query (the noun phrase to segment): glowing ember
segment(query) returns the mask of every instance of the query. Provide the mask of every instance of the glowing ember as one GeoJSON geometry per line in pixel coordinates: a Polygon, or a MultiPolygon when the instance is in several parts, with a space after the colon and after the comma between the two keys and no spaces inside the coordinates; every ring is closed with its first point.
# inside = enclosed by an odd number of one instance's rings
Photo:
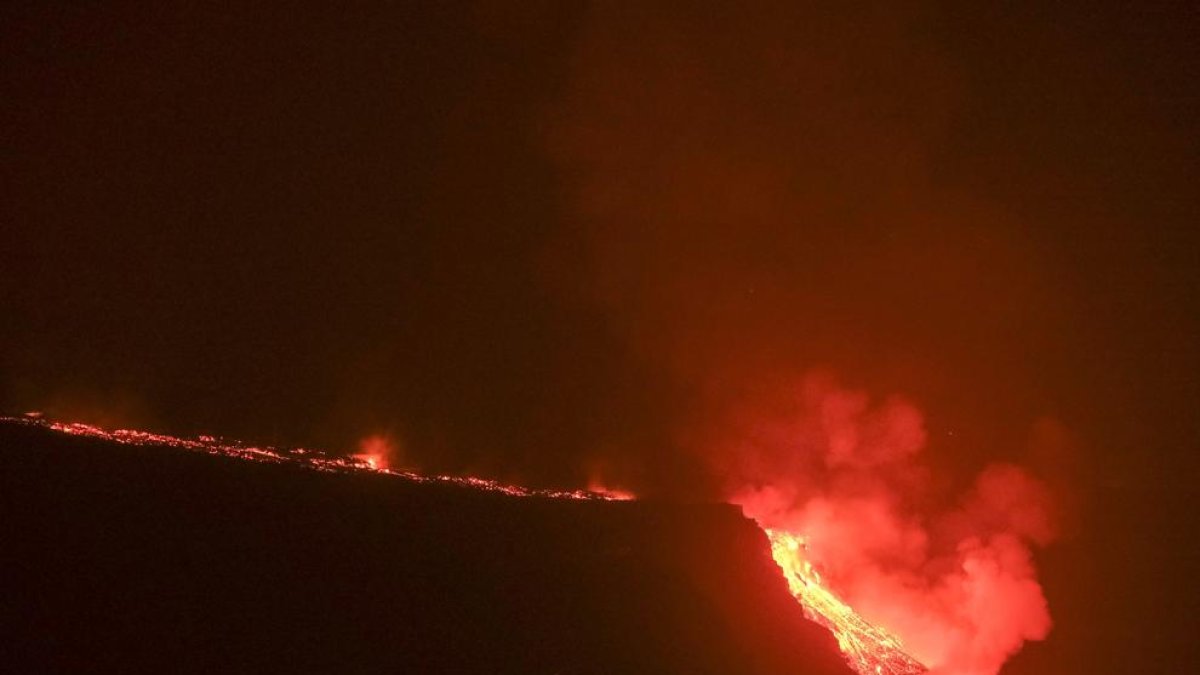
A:
{"type": "Polygon", "coordinates": [[[833,633],[851,665],[862,675],[912,675],[926,672],[926,668],[906,653],[899,639],[880,628],[870,624],[823,585],[821,577],[805,556],[806,546],[804,536],[782,531],[763,528],[771,542],[772,555],[783,571],[792,595],[801,603],[808,618],[826,627],[833,633]]]}
{"type": "MultiPolygon", "coordinates": [[[[30,413],[22,418],[0,418],[0,422],[17,423],[39,427],[70,435],[101,439],[122,444],[144,446],[165,446],[258,462],[298,465],[325,472],[370,472],[389,475],[420,483],[441,483],[500,493],[515,497],[537,497],[561,499],[618,501],[635,499],[632,493],[605,487],[594,481],[587,490],[535,489],[501,483],[490,479],[439,475],[429,476],[387,468],[387,453],[373,438],[364,443],[362,453],[346,457],[300,448],[257,447],[209,436],[186,438],[126,429],[107,430],[89,424],[52,422],[30,413]]],[[[792,594],[803,608],[806,617],[831,631],[851,665],[862,675],[913,675],[927,672],[926,668],[906,653],[899,639],[866,621],[825,586],[819,574],[805,557],[805,537],[793,533],[763,527],[771,543],[772,555],[782,570],[792,594]]]]}
{"type": "Polygon", "coordinates": [[[367,437],[360,441],[360,452],[351,456],[362,461],[371,469],[376,470],[389,469],[392,463],[391,459],[396,453],[395,445],[386,435],[376,434],[367,437]]]}
{"type": "Polygon", "coordinates": [[[184,438],[142,431],[122,429],[108,430],[90,424],[53,422],[31,415],[21,418],[0,418],[0,422],[17,423],[36,426],[71,435],[101,439],[121,444],[144,446],[165,446],[258,462],[296,465],[324,472],[370,472],[389,475],[423,484],[438,483],[454,485],[519,497],[538,497],[564,499],[614,501],[630,499],[628,494],[606,491],[538,489],[505,484],[490,479],[439,475],[431,476],[386,468],[386,459],[381,455],[363,454],[347,457],[301,448],[260,447],[204,435],[193,438],[184,438]]]}

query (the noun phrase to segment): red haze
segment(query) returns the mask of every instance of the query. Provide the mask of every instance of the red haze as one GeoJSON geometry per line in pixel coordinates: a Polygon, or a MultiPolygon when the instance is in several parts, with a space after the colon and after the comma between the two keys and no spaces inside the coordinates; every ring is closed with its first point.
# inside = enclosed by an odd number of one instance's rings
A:
{"type": "Polygon", "coordinates": [[[390,435],[379,433],[363,437],[359,442],[359,452],[353,455],[354,458],[364,461],[373,469],[390,469],[401,468],[403,460],[398,442],[390,435]]]}
{"type": "Polygon", "coordinates": [[[988,675],[998,672],[1001,664],[1027,640],[1044,639],[1052,624],[1031,558],[1030,546],[1050,544],[1055,535],[1049,496],[1041,483],[1016,466],[995,463],[981,472],[968,492],[942,508],[931,493],[930,469],[922,454],[926,436],[920,411],[899,398],[873,403],[864,393],[844,389],[825,376],[807,376],[791,390],[777,391],[775,404],[761,407],[773,411],[755,416],[748,405],[705,452],[726,482],[727,497],[764,526],[806,534],[810,559],[834,589],[868,619],[899,635],[910,652],[937,673],[988,675]]]}

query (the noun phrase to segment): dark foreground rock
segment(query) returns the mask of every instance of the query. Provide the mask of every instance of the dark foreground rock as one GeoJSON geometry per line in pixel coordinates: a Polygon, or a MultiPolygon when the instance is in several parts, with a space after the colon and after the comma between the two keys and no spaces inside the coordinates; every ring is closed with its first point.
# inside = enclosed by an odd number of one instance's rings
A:
{"type": "Polygon", "coordinates": [[[804,619],[773,562],[763,533],[731,507],[514,498],[369,474],[331,474],[187,452],[172,448],[126,446],[14,424],[0,424],[0,659],[6,672],[269,672],[406,673],[786,673],[790,675],[849,673],[827,632],[804,619]]]}

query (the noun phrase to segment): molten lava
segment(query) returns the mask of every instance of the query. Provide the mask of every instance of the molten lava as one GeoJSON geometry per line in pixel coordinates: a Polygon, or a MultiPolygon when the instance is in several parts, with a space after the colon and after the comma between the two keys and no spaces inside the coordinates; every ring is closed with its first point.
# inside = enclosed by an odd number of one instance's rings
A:
{"type": "Polygon", "coordinates": [[[574,490],[539,489],[505,484],[491,479],[440,475],[426,475],[405,471],[387,469],[382,455],[360,454],[347,457],[310,449],[248,445],[235,441],[204,435],[193,438],[183,438],[149,432],[123,429],[108,430],[89,424],[44,421],[35,415],[23,418],[0,418],[4,422],[16,422],[38,426],[65,434],[95,438],[126,445],[163,446],[266,463],[299,465],[314,470],[328,472],[364,471],[390,475],[420,483],[441,483],[500,493],[515,497],[540,497],[564,499],[619,501],[632,498],[624,493],[574,490]]]}
{"type": "MultiPolygon", "coordinates": [[[[31,414],[21,418],[0,418],[0,422],[31,425],[70,435],[94,438],[127,445],[164,446],[265,463],[292,464],[323,472],[370,472],[384,474],[420,483],[441,483],[505,494],[514,497],[538,497],[560,499],[622,501],[636,498],[630,492],[606,488],[594,481],[587,490],[536,489],[506,484],[485,478],[438,475],[430,476],[386,468],[385,455],[378,452],[365,452],[347,457],[301,448],[260,447],[204,435],[193,438],[183,438],[149,432],[123,429],[107,430],[90,424],[54,422],[42,419],[40,415],[31,414]]],[[[850,664],[861,675],[913,675],[927,672],[926,668],[906,653],[900,640],[884,630],[869,623],[825,586],[820,575],[805,557],[805,538],[798,534],[762,527],[770,542],[773,557],[783,572],[791,593],[803,608],[806,617],[831,631],[850,664]]]]}
{"type": "Polygon", "coordinates": [[[862,675],[913,675],[927,672],[926,668],[906,653],[900,640],[886,631],[869,623],[823,585],[821,577],[805,556],[806,545],[804,536],[778,530],[763,528],[771,542],[772,555],[783,571],[792,595],[801,603],[808,618],[824,626],[834,634],[841,649],[853,667],[862,675]]]}

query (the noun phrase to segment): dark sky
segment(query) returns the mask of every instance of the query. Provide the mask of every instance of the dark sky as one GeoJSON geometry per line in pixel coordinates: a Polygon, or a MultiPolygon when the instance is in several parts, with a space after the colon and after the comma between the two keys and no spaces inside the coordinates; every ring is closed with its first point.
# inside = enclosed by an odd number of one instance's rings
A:
{"type": "Polygon", "coordinates": [[[1082,506],[1046,577],[1062,637],[1014,664],[1014,672],[1126,672],[1148,652],[1169,660],[1191,648],[1169,630],[1144,634],[1137,650],[1117,647],[1121,627],[1153,609],[1187,623],[1196,608],[1191,587],[1109,588],[1115,575],[1186,580],[1198,546],[1182,533],[1200,471],[1200,297],[1197,11],[1181,3],[903,3],[884,8],[700,3],[688,10],[547,2],[231,4],[6,2],[0,13],[0,104],[4,133],[0,242],[0,407],[260,440],[350,447],[363,434],[385,431],[402,440],[408,459],[428,469],[485,471],[536,483],[578,484],[599,464],[644,492],[705,495],[712,477],[689,449],[690,434],[758,387],[821,367],[876,395],[904,394],[924,411],[938,465],[968,474],[990,458],[1026,459],[1030,431],[1052,419],[1074,441],[1041,468],[1082,506]],[[1111,607],[1086,617],[1092,597],[1111,597],[1111,607]]]}

